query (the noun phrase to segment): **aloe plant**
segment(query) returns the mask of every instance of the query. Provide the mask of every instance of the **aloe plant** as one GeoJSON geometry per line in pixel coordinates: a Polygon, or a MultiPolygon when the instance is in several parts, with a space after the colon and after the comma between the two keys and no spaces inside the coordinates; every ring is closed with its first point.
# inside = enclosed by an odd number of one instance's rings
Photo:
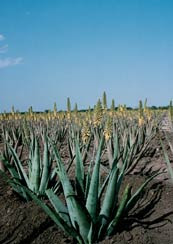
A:
{"type": "MultiPolygon", "coordinates": [[[[122,158],[122,165],[128,155],[128,162],[126,166],[126,174],[127,174],[131,173],[136,166],[140,159],[144,156],[148,149],[151,141],[154,137],[156,133],[156,128],[152,126],[151,127],[150,131],[148,132],[147,128],[149,128],[145,125],[139,127],[136,125],[126,126],[128,125],[122,125],[122,128],[118,130],[119,129],[115,128],[113,130],[113,135],[107,140],[106,141],[106,145],[109,163],[110,168],[111,167],[113,162],[114,157],[114,153],[117,153],[117,155],[121,160],[122,158]]],[[[118,125],[115,126],[118,127],[118,125]]]]}
{"type": "MultiPolygon", "coordinates": [[[[172,183],[173,183],[173,166],[172,168],[171,163],[167,152],[164,145],[162,140],[160,136],[160,141],[163,151],[164,156],[168,171],[169,172],[172,183]]],[[[165,132],[165,137],[168,144],[170,148],[172,155],[173,153],[173,146],[169,140],[165,132]]]]}
{"type": "Polygon", "coordinates": [[[101,156],[104,144],[104,140],[102,136],[99,145],[95,159],[94,168],[91,164],[86,174],[85,172],[81,154],[77,139],[76,142],[76,156],[75,185],[73,185],[66,171],[59,153],[55,145],[51,143],[57,164],[57,172],[61,183],[66,204],[63,203],[60,199],[51,189],[47,189],[46,193],[53,207],[52,209],[42,201],[34,194],[30,190],[26,189],[28,195],[34,199],[44,210],[60,228],[61,228],[69,235],[76,239],[78,243],[91,244],[99,241],[103,239],[107,236],[109,236],[116,232],[118,224],[120,224],[122,218],[128,215],[128,213],[135,205],[138,201],[142,192],[145,187],[158,173],[151,177],[143,184],[140,187],[133,195],[131,191],[131,186],[127,185],[121,198],[120,195],[120,191],[125,173],[125,171],[128,160],[126,159],[122,168],[120,168],[116,154],[110,171],[101,185],[101,175],[100,169],[101,161],[101,156]]]}
{"type": "MultiPolygon", "coordinates": [[[[53,174],[51,173],[51,169],[52,161],[49,154],[48,143],[47,137],[45,133],[44,134],[43,138],[44,144],[43,158],[41,159],[38,139],[32,133],[32,138],[30,147],[28,165],[27,169],[23,165],[17,154],[16,150],[9,144],[7,144],[7,147],[12,159],[13,159],[13,164],[6,159],[5,157],[1,155],[1,160],[11,175],[12,179],[8,182],[14,182],[13,186],[14,190],[20,194],[24,199],[29,200],[29,198],[26,193],[22,190],[25,188],[21,188],[20,185],[21,184],[25,186],[37,195],[41,196],[45,195],[45,191],[52,180],[53,178],[53,174]],[[15,183],[20,183],[20,184],[16,186],[15,183]]],[[[7,179],[7,175],[2,171],[0,171],[7,179]]]]}

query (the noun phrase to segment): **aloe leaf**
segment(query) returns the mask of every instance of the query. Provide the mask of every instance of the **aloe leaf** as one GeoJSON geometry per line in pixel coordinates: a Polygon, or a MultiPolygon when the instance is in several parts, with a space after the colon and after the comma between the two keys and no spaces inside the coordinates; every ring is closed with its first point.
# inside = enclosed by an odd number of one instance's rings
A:
{"type": "Polygon", "coordinates": [[[123,146],[123,150],[124,148],[123,153],[123,157],[122,155],[123,161],[126,157],[128,152],[128,136],[126,132],[124,135],[123,146]]]}
{"type": "Polygon", "coordinates": [[[75,224],[77,230],[78,228],[80,233],[80,234],[85,243],[87,243],[87,240],[90,228],[92,221],[89,213],[86,208],[82,203],[81,201],[76,198],[76,196],[71,196],[70,199],[73,206],[77,221],[75,224]]]}
{"type": "Polygon", "coordinates": [[[82,243],[82,241],[79,235],[75,229],[71,226],[70,227],[58,213],[54,211],[49,207],[41,200],[34,194],[26,188],[27,189],[25,189],[30,197],[41,207],[54,222],[66,233],[79,241],[79,243],[82,243]]]}
{"type": "Polygon", "coordinates": [[[121,202],[119,206],[116,214],[114,219],[111,222],[108,227],[107,231],[107,235],[109,236],[114,232],[117,225],[122,215],[125,210],[126,205],[129,197],[129,194],[131,189],[128,184],[127,187],[125,189],[121,202]]]}
{"type": "Polygon", "coordinates": [[[100,191],[99,192],[99,199],[101,199],[102,193],[103,193],[106,186],[109,180],[111,173],[112,175],[112,170],[117,168],[118,158],[119,149],[118,146],[118,138],[117,133],[115,137],[117,138],[114,140],[114,156],[112,164],[112,168],[106,178],[104,182],[101,187],[100,191]]]}
{"type": "Polygon", "coordinates": [[[64,192],[69,214],[72,224],[75,227],[73,228],[79,229],[80,234],[84,240],[86,240],[88,235],[90,225],[91,221],[90,216],[85,206],[82,206],[82,203],[77,200],[74,192],[73,191],[72,187],[69,180],[65,175],[65,178],[62,172],[62,175],[60,171],[59,170],[58,174],[63,187],[64,192]]]}
{"type": "MultiPolygon", "coordinates": [[[[55,194],[56,192],[57,194],[58,190],[60,190],[60,181],[56,181],[58,182],[53,186],[53,190],[55,194]]],[[[69,160],[68,166],[66,172],[68,173],[70,169],[75,158],[75,156],[73,156],[73,158],[69,160]]],[[[52,172],[50,179],[52,180],[55,175],[57,174],[58,170],[59,169],[55,168],[54,169],[52,172]]]]}
{"type": "Polygon", "coordinates": [[[87,239],[88,243],[88,244],[92,244],[93,242],[93,224],[92,222],[90,228],[87,239]]]}
{"type": "Polygon", "coordinates": [[[106,192],[104,198],[102,207],[99,215],[100,223],[100,227],[98,237],[99,238],[101,237],[107,224],[110,219],[114,209],[117,203],[117,198],[118,200],[117,193],[117,185],[118,173],[119,169],[116,167],[115,166],[112,170],[110,175],[108,184],[106,192]]]}
{"type": "Polygon", "coordinates": [[[70,140],[68,137],[68,148],[71,160],[73,158],[73,154],[71,145],[70,140]]]}
{"type": "Polygon", "coordinates": [[[126,168],[125,168],[127,171],[133,162],[133,159],[132,161],[134,154],[135,156],[134,152],[136,143],[134,143],[129,150],[128,158],[126,168]]]}
{"type": "Polygon", "coordinates": [[[71,226],[71,224],[69,216],[67,207],[65,207],[65,206],[62,202],[57,195],[55,195],[53,191],[51,189],[47,189],[49,190],[46,190],[46,194],[48,197],[56,212],[66,221],[69,226],[71,226]]]}
{"type": "Polygon", "coordinates": [[[78,186],[79,184],[80,190],[81,191],[84,193],[84,168],[82,158],[80,151],[79,145],[77,139],[76,141],[76,160],[75,175],[78,186]]]}
{"type": "Polygon", "coordinates": [[[4,157],[0,156],[0,160],[2,161],[5,166],[9,171],[12,177],[18,179],[22,179],[19,174],[16,170],[13,165],[9,164],[9,163],[4,157]]]}
{"type": "Polygon", "coordinates": [[[57,167],[53,168],[52,172],[50,172],[50,180],[52,180],[57,174],[57,167]]]}
{"type": "Polygon", "coordinates": [[[52,143],[51,141],[52,148],[53,146],[53,151],[55,155],[56,163],[57,161],[58,170],[57,172],[60,178],[60,180],[62,184],[64,191],[65,197],[68,197],[68,195],[73,195],[74,193],[73,189],[68,177],[64,166],[58,151],[56,147],[52,144],[52,143]]]}
{"type": "Polygon", "coordinates": [[[91,174],[92,162],[90,162],[90,164],[88,168],[88,171],[86,177],[85,192],[85,199],[87,199],[88,194],[90,186],[91,180],[91,174]]]}
{"type": "MultiPolygon", "coordinates": [[[[19,158],[18,157],[17,153],[15,151],[12,147],[11,145],[8,145],[9,148],[11,153],[14,160],[14,162],[16,166],[17,169],[21,169],[20,170],[22,174],[22,178],[23,177],[25,181],[27,186],[29,187],[29,180],[25,171],[21,163],[19,158]]],[[[11,169],[12,171],[12,168],[11,169]]],[[[19,174],[20,176],[20,173],[19,174]]]]}
{"type": "Polygon", "coordinates": [[[118,158],[119,150],[119,142],[118,137],[118,133],[116,130],[116,133],[114,137],[114,155],[113,156],[114,160],[118,158]]]}
{"type": "Polygon", "coordinates": [[[35,142],[34,153],[33,157],[31,161],[31,167],[32,167],[31,171],[30,186],[32,191],[36,193],[38,193],[40,181],[40,155],[38,142],[36,137],[34,138],[35,142]]]}
{"type": "Polygon", "coordinates": [[[108,184],[104,199],[102,207],[100,213],[100,215],[104,216],[107,220],[109,218],[114,204],[115,204],[115,196],[117,187],[116,183],[117,185],[118,172],[118,168],[116,167],[114,167],[111,172],[111,174],[109,178],[108,184]]]}
{"type": "Polygon", "coordinates": [[[108,183],[111,173],[111,171],[106,177],[100,189],[99,190],[99,200],[101,200],[102,195],[108,183]]]}
{"type": "Polygon", "coordinates": [[[33,158],[34,154],[35,142],[35,138],[33,134],[33,132],[31,132],[31,138],[30,149],[29,153],[30,155],[30,159],[33,158]]]}
{"type": "Polygon", "coordinates": [[[128,201],[126,207],[126,212],[130,211],[135,205],[139,199],[140,197],[141,192],[142,192],[149,182],[157,176],[163,173],[164,172],[158,172],[152,176],[143,183],[139,188],[131,197],[128,201]]]}
{"type": "Polygon", "coordinates": [[[89,214],[86,208],[77,200],[71,184],[67,175],[59,154],[58,151],[55,146],[51,143],[53,147],[53,149],[58,166],[59,171],[58,172],[59,177],[62,185],[66,201],[69,214],[72,224],[74,228],[79,229],[80,235],[82,236],[83,240],[87,240],[87,238],[91,222],[89,214]]]}
{"type": "MultiPolygon", "coordinates": [[[[0,169],[0,174],[9,185],[11,185],[11,186],[13,189],[15,191],[23,198],[27,201],[31,200],[30,199],[29,197],[21,185],[19,181],[19,178],[16,178],[10,179],[6,173],[1,170],[0,169]]],[[[15,172],[15,169],[14,170],[15,172]]]]}
{"type": "Polygon", "coordinates": [[[49,174],[50,172],[49,167],[50,169],[49,156],[48,143],[46,135],[44,133],[44,145],[43,160],[43,168],[42,172],[40,185],[39,190],[39,194],[44,194],[47,187],[48,182],[50,177],[49,174]]]}
{"type": "Polygon", "coordinates": [[[117,184],[117,195],[119,193],[120,187],[124,177],[126,168],[127,167],[128,159],[129,152],[127,152],[126,158],[124,160],[122,168],[121,167],[120,173],[118,177],[117,184]]]}
{"type": "Polygon", "coordinates": [[[103,143],[104,142],[103,137],[100,141],[100,142],[97,153],[96,158],[95,164],[92,175],[91,180],[90,186],[88,194],[86,203],[86,207],[91,216],[93,221],[96,222],[97,213],[98,199],[99,188],[99,184],[100,160],[103,143]]]}

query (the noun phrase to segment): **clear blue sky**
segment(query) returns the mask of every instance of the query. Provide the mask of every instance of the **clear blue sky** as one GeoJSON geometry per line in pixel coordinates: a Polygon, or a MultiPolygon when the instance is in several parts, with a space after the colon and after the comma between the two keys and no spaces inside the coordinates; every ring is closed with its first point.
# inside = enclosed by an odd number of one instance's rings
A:
{"type": "Polygon", "coordinates": [[[167,105],[173,97],[173,0],[50,0],[0,0],[0,111],[10,110],[12,105],[21,111],[27,110],[32,105],[34,110],[43,110],[51,108],[56,100],[58,109],[65,109],[67,96],[71,98],[72,108],[77,101],[79,109],[94,105],[103,92],[106,91],[109,105],[113,97],[116,105],[125,103],[129,106],[137,106],[140,99],[148,98],[149,105],[167,105]]]}

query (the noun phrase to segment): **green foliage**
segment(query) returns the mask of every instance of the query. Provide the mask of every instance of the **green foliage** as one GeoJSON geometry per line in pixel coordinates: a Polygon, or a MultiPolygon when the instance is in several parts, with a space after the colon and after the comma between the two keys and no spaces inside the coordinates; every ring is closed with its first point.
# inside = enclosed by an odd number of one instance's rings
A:
{"type": "Polygon", "coordinates": [[[157,174],[151,177],[133,194],[132,194],[130,185],[127,185],[121,198],[120,195],[120,190],[123,180],[125,172],[125,165],[121,169],[119,166],[116,155],[111,169],[102,184],[100,180],[101,174],[100,172],[101,156],[103,149],[104,141],[103,137],[100,141],[95,160],[93,170],[90,162],[90,167],[88,168],[88,172],[85,173],[78,142],[76,140],[76,163],[75,184],[72,185],[65,168],[57,148],[51,143],[57,164],[58,170],[58,174],[63,190],[66,203],[64,204],[52,190],[46,190],[46,193],[54,209],[51,209],[41,201],[32,193],[28,191],[27,192],[45,211],[59,227],[63,229],[68,234],[75,238],[78,243],[90,244],[95,243],[116,232],[117,227],[121,222],[122,218],[128,216],[128,212],[135,206],[139,199],[144,188],[157,174]]]}
{"type": "MultiPolygon", "coordinates": [[[[49,154],[48,144],[47,137],[44,132],[44,141],[44,145],[43,158],[41,161],[38,139],[32,133],[32,138],[30,146],[28,165],[28,174],[26,171],[15,149],[8,143],[7,142],[7,147],[10,154],[14,162],[12,165],[10,161],[6,158],[1,155],[1,159],[7,169],[11,175],[10,182],[13,182],[13,189],[22,196],[25,200],[29,200],[29,199],[25,191],[23,189],[25,188],[20,187],[20,184],[25,186],[37,195],[39,196],[43,196],[45,195],[45,191],[47,188],[49,184],[52,179],[52,176],[50,171],[51,169],[52,161],[49,154]],[[19,185],[15,185],[15,183],[20,183],[19,185]]],[[[3,174],[7,177],[3,171],[2,175],[3,174]]]]}
{"type": "MultiPolygon", "coordinates": [[[[76,103],[73,112],[71,112],[70,98],[67,98],[67,112],[57,112],[56,102],[54,105],[54,111],[58,117],[51,110],[46,113],[39,113],[33,112],[31,107],[29,113],[21,114],[10,114],[0,115],[2,123],[0,130],[0,139],[4,144],[4,150],[1,156],[2,162],[12,177],[9,177],[1,168],[0,173],[19,194],[26,200],[34,199],[52,219],[55,223],[78,242],[82,244],[95,243],[116,232],[123,218],[128,218],[129,213],[138,202],[142,192],[146,186],[157,174],[149,178],[137,191],[132,193],[132,189],[130,185],[124,187],[123,180],[126,175],[133,172],[133,170],[141,158],[147,153],[148,147],[158,128],[158,124],[163,113],[159,111],[151,111],[152,115],[150,120],[145,120],[145,116],[146,100],[143,107],[142,101],[139,102],[139,106],[136,110],[128,111],[125,105],[119,107],[118,111],[115,111],[115,103],[112,99],[111,111],[107,111],[107,103],[106,94],[104,91],[102,103],[99,99],[94,109],[79,111],[76,103]],[[68,162],[63,162],[60,154],[64,148],[69,150],[69,156],[62,154],[62,157],[68,157],[68,162]],[[23,148],[29,152],[28,160],[22,161],[21,158],[23,148]],[[74,173],[67,174],[73,162],[75,165],[74,173]],[[39,198],[43,196],[48,198],[50,203],[46,204],[39,198]],[[139,115],[143,120],[139,127],[139,115]],[[52,161],[56,161],[57,165],[52,167],[52,161]],[[63,194],[64,202],[62,199],[58,194],[63,194]],[[104,165],[101,164],[104,157],[104,165]],[[102,174],[102,169],[106,171],[102,174]],[[46,130],[46,134],[42,132],[46,130]],[[54,181],[56,175],[56,181],[54,181]]],[[[171,169],[169,159],[164,149],[165,158],[170,171],[171,169]]]]}

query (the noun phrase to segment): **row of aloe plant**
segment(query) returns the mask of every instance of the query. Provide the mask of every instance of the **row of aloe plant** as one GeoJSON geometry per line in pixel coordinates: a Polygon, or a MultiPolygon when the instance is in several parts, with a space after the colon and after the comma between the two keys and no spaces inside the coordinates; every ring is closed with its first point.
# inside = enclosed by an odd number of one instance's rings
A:
{"type": "MultiPolygon", "coordinates": [[[[162,137],[160,132],[160,141],[164,156],[165,162],[167,166],[168,171],[172,184],[173,182],[173,168],[171,164],[171,159],[169,155],[168,154],[168,149],[167,151],[165,145],[168,146],[171,152],[171,156],[173,156],[173,144],[172,139],[169,139],[168,134],[172,133],[171,134],[172,136],[173,130],[173,111],[172,100],[170,101],[169,110],[167,115],[168,123],[168,127],[167,129],[168,131],[164,131],[163,135],[166,143],[163,142],[162,137]],[[169,133],[167,132],[169,131],[169,133]]],[[[165,114],[164,116],[166,116],[165,114]]]]}
{"type": "Polygon", "coordinates": [[[90,134],[85,133],[88,139],[82,140],[84,123],[81,123],[77,120],[70,119],[47,121],[37,121],[33,122],[27,121],[17,121],[17,126],[13,127],[9,122],[8,131],[5,126],[2,129],[2,137],[4,142],[5,148],[1,158],[6,169],[10,172],[11,176],[0,170],[0,172],[11,185],[15,191],[27,200],[34,199],[45,211],[53,220],[56,224],[80,243],[92,243],[97,242],[116,232],[122,218],[127,217],[129,213],[138,201],[142,192],[146,186],[157,174],[154,175],[147,179],[135,193],[132,193],[132,187],[128,185],[124,188],[123,184],[123,180],[126,174],[132,171],[141,158],[146,153],[148,146],[156,132],[157,125],[151,123],[139,125],[137,121],[126,120],[125,118],[111,117],[111,129],[106,131],[107,115],[105,114],[101,119],[100,115],[94,118],[95,125],[86,121],[86,127],[90,134]],[[69,159],[67,170],[61,156],[60,150],[63,143],[69,146],[69,159]],[[109,164],[107,168],[107,173],[104,179],[101,172],[102,164],[102,155],[107,153],[109,164]],[[25,148],[28,153],[28,160],[24,161],[20,158],[21,151],[20,146],[25,148]],[[75,179],[69,176],[68,171],[75,160],[75,179]],[[45,196],[49,199],[52,206],[45,204],[44,200],[45,196]],[[59,194],[63,195],[66,204],[64,204],[59,194]],[[39,149],[43,143],[43,155],[39,149]],[[53,166],[53,160],[56,160],[56,166],[53,166]],[[123,194],[121,194],[123,187],[124,189],[123,194]]]}
{"type": "Polygon", "coordinates": [[[143,190],[146,186],[158,173],[152,176],[144,182],[136,192],[132,194],[132,188],[128,185],[125,187],[124,192],[120,198],[120,191],[125,173],[126,166],[128,161],[125,161],[122,167],[120,167],[116,152],[111,170],[101,184],[101,173],[100,169],[101,163],[101,156],[104,138],[101,138],[93,166],[91,162],[87,172],[85,172],[78,142],[76,139],[76,151],[75,184],[72,184],[70,179],[65,169],[64,164],[56,147],[56,146],[51,143],[58,167],[57,172],[63,189],[63,193],[65,200],[65,205],[62,201],[51,189],[46,189],[46,194],[54,208],[51,208],[42,201],[34,194],[27,190],[28,194],[35,200],[56,223],[60,227],[68,234],[69,234],[80,243],[95,243],[116,232],[118,225],[123,217],[127,217],[131,209],[135,206],[139,199],[143,190]]]}
{"type": "MultiPolygon", "coordinates": [[[[111,137],[110,141],[114,136],[114,127],[118,129],[117,133],[118,133],[121,140],[121,145],[125,144],[124,140],[128,137],[133,139],[135,135],[134,130],[144,132],[140,134],[138,142],[143,146],[143,145],[153,132],[153,123],[157,123],[157,119],[155,118],[149,123],[145,123],[141,126],[138,125],[138,121],[134,113],[134,119],[129,119],[128,114],[126,119],[126,117],[119,118],[116,114],[110,116],[108,111],[101,114],[101,116],[94,116],[93,120],[86,114],[77,114],[75,119],[67,120],[67,118],[62,119],[58,118],[55,120],[51,120],[47,122],[43,120],[39,121],[34,121],[18,120],[13,123],[13,121],[4,121],[5,133],[2,133],[2,137],[6,140],[5,135],[8,129],[8,134],[12,143],[16,142],[19,137],[20,139],[20,144],[24,144],[29,148],[30,140],[30,126],[34,129],[36,134],[40,134],[43,127],[47,130],[49,135],[55,143],[57,143],[60,148],[62,144],[66,139],[68,137],[69,150],[73,158],[74,154],[74,136],[79,138],[81,144],[85,145],[92,136],[94,143],[98,146],[101,135],[106,132],[106,121],[111,119],[111,127],[109,133],[111,137]],[[89,134],[88,139],[84,141],[83,138],[83,130],[86,123],[89,134]],[[98,122],[94,126],[93,125],[94,122],[98,122]]],[[[111,164],[112,159],[109,163],[111,164]]]]}
{"type": "Polygon", "coordinates": [[[112,136],[106,140],[106,145],[109,162],[110,167],[111,167],[113,160],[114,151],[114,147],[115,137],[116,139],[116,144],[118,144],[119,150],[118,149],[119,154],[123,161],[124,161],[127,154],[129,151],[130,155],[128,157],[128,161],[126,169],[126,174],[131,173],[141,158],[145,155],[146,155],[149,148],[149,146],[156,134],[158,129],[158,125],[155,125],[151,124],[150,127],[144,124],[143,126],[139,127],[137,125],[133,124],[126,127],[123,127],[123,130],[118,131],[120,130],[117,128],[113,127],[113,131],[112,136]]]}
{"type": "MultiPolygon", "coordinates": [[[[164,143],[161,138],[161,135],[160,137],[160,142],[163,150],[164,156],[165,161],[167,166],[168,172],[169,173],[172,184],[173,184],[173,168],[171,164],[171,160],[169,156],[168,157],[168,153],[165,147],[164,143]]],[[[164,135],[166,139],[166,144],[168,145],[172,155],[173,157],[173,143],[169,140],[171,139],[168,139],[167,133],[164,133],[164,135]]]]}
{"type": "MultiPolygon", "coordinates": [[[[27,173],[20,161],[16,152],[12,146],[8,143],[7,144],[10,153],[14,161],[13,166],[3,158],[2,159],[6,167],[12,175],[12,179],[8,180],[15,190],[27,200],[34,199],[53,220],[56,224],[80,243],[95,243],[116,232],[118,225],[123,217],[127,217],[129,212],[139,200],[141,193],[145,187],[157,174],[146,180],[136,192],[132,194],[131,186],[127,185],[122,196],[120,198],[120,192],[128,163],[128,159],[130,155],[130,151],[126,151],[126,157],[122,158],[124,164],[120,164],[120,159],[118,153],[119,148],[115,138],[114,156],[111,168],[102,183],[101,178],[101,157],[104,147],[104,137],[100,139],[95,159],[91,161],[87,171],[83,161],[79,141],[75,137],[75,184],[72,183],[56,146],[44,133],[44,146],[43,159],[40,158],[39,145],[36,137],[32,134],[30,153],[30,159],[28,163],[27,173]],[[55,171],[59,177],[58,184],[60,180],[65,201],[65,205],[54,190],[56,188],[49,184],[55,174],[55,171]],[[50,208],[40,197],[45,193],[54,208],[50,208]],[[51,167],[51,163],[54,158],[57,164],[52,174],[51,167]]],[[[6,177],[7,174],[0,172],[6,177]]]]}

